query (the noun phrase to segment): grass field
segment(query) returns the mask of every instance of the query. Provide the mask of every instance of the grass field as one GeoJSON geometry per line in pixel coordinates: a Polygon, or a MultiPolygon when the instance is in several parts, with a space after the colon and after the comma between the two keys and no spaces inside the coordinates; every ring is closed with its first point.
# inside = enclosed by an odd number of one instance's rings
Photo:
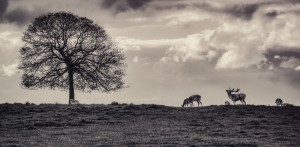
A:
{"type": "Polygon", "coordinates": [[[0,104],[0,146],[300,146],[300,107],[290,107],[256,106],[250,105],[244,106],[212,106],[188,108],[171,107],[156,105],[129,105],[125,104],[109,105],[75,105],[45,104],[37,105],[29,104],[0,104]]]}

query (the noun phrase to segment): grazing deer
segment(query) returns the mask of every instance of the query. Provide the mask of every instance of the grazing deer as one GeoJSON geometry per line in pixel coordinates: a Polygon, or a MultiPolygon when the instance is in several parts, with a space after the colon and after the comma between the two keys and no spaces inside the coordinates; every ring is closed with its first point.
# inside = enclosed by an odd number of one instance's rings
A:
{"type": "Polygon", "coordinates": [[[230,89],[230,88],[225,91],[227,92],[229,99],[230,97],[231,101],[232,99],[234,106],[236,101],[241,101],[242,105],[244,104],[245,106],[246,104],[245,100],[246,96],[246,95],[242,93],[234,94],[231,93],[234,92],[236,93],[239,92],[240,89],[234,90],[235,89],[230,89]]]}
{"type": "Polygon", "coordinates": [[[283,103],[282,106],[291,107],[293,107],[295,105],[287,103],[283,103]]]}
{"type": "Polygon", "coordinates": [[[187,106],[187,108],[189,104],[191,104],[190,100],[188,99],[190,98],[185,98],[187,99],[184,99],[182,106],[183,107],[187,106]]]}
{"type": "Polygon", "coordinates": [[[225,105],[230,105],[230,102],[229,101],[225,101],[225,105]]]}
{"type": "Polygon", "coordinates": [[[277,98],[275,102],[277,105],[278,106],[283,106],[283,101],[279,98],[277,98]]]}
{"type": "Polygon", "coordinates": [[[188,98],[191,104],[191,106],[194,106],[193,103],[195,100],[198,104],[198,108],[200,103],[202,107],[201,96],[199,95],[193,95],[191,96],[188,98]]]}
{"type": "Polygon", "coordinates": [[[70,99],[70,104],[79,104],[79,101],[78,100],[70,99]]]}
{"type": "Polygon", "coordinates": [[[193,104],[193,103],[195,100],[198,104],[198,108],[200,103],[202,107],[201,96],[199,95],[193,95],[191,96],[187,98],[183,101],[182,107],[188,106],[190,104],[191,107],[195,106],[193,104]]]}

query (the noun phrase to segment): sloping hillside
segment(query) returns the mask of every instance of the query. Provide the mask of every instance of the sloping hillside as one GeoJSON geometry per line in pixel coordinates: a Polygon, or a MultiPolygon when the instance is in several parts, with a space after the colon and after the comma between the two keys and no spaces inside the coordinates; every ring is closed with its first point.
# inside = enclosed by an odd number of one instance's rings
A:
{"type": "Polygon", "coordinates": [[[156,105],[82,105],[72,105],[74,106],[55,104],[34,105],[32,104],[0,104],[0,146],[7,145],[43,146],[47,145],[56,146],[72,146],[80,145],[84,146],[121,145],[131,145],[141,146],[145,145],[154,146],[200,146],[202,145],[213,146],[295,146],[300,144],[300,107],[284,107],[262,106],[214,106],[187,108],[181,108],[156,105]]]}

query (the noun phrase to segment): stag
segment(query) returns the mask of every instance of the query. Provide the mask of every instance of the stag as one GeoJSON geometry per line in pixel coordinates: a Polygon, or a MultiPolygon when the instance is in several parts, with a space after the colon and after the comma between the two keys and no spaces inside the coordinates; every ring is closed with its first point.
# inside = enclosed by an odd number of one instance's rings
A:
{"type": "Polygon", "coordinates": [[[242,93],[238,93],[236,92],[239,92],[240,89],[234,90],[235,89],[230,89],[230,88],[225,91],[227,92],[229,99],[230,97],[231,101],[232,99],[234,106],[236,101],[241,101],[242,105],[244,104],[245,106],[246,104],[245,100],[246,96],[246,95],[242,93]],[[238,94],[232,94],[233,92],[234,92],[238,94]]]}
{"type": "Polygon", "coordinates": [[[278,106],[283,106],[283,101],[279,98],[277,98],[275,102],[277,105],[278,106]]]}

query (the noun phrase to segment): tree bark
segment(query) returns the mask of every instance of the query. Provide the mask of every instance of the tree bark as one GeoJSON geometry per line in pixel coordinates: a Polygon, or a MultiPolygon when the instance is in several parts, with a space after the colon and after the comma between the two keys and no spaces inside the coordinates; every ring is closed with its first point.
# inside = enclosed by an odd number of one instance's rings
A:
{"type": "Polygon", "coordinates": [[[71,100],[74,100],[75,99],[74,86],[74,79],[73,75],[74,75],[73,69],[69,69],[69,104],[71,104],[71,100]]]}

